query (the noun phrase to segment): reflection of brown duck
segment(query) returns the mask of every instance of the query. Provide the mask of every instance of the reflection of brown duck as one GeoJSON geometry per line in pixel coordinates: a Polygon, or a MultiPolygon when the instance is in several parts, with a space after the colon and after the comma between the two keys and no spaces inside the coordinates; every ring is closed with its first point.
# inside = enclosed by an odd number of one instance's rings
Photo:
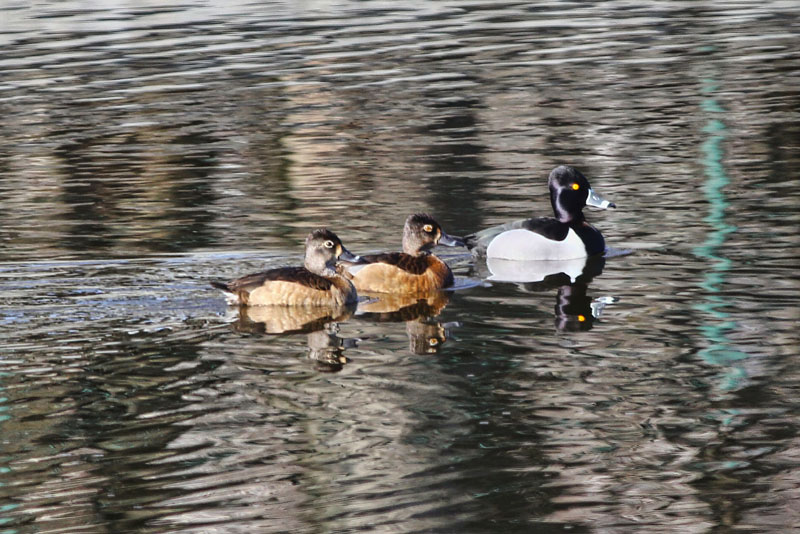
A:
{"type": "Polygon", "coordinates": [[[421,316],[430,317],[438,315],[446,306],[450,298],[450,293],[442,291],[434,291],[423,297],[403,294],[365,294],[369,299],[359,304],[358,309],[359,314],[368,314],[377,321],[396,322],[413,320],[421,316]]]}
{"type": "Polygon", "coordinates": [[[326,324],[345,320],[352,316],[355,308],[351,306],[318,306],[314,307],[296,306],[263,306],[247,307],[242,306],[238,309],[239,315],[233,327],[239,331],[260,334],[280,334],[313,332],[324,328],[326,324]]]}
{"type": "Polygon", "coordinates": [[[344,365],[350,361],[344,354],[344,349],[355,344],[353,340],[345,339],[338,336],[338,324],[334,323],[328,323],[324,328],[308,333],[307,340],[309,349],[308,358],[314,362],[314,367],[317,371],[324,372],[336,372],[341,371],[344,365]]]}
{"type": "Polygon", "coordinates": [[[247,307],[243,306],[238,309],[238,319],[232,325],[237,331],[261,335],[269,335],[307,333],[308,358],[314,362],[315,369],[322,372],[339,372],[349,360],[344,354],[345,349],[356,345],[357,340],[338,337],[338,321],[343,321],[351,317],[355,307],[295,307],[273,306],[247,307]]]}
{"type": "Polygon", "coordinates": [[[415,354],[435,354],[439,352],[440,348],[448,339],[448,326],[455,326],[457,323],[449,323],[443,324],[437,321],[429,322],[422,319],[406,321],[406,330],[409,341],[409,350],[415,354]]]}
{"type": "Polygon", "coordinates": [[[459,325],[455,323],[441,323],[431,319],[441,313],[449,301],[451,293],[440,291],[436,291],[424,297],[418,297],[406,295],[388,294],[373,295],[372,299],[361,303],[358,308],[359,315],[379,322],[406,322],[406,330],[408,337],[410,351],[415,354],[437,354],[440,348],[448,339],[448,329],[459,325]]]}

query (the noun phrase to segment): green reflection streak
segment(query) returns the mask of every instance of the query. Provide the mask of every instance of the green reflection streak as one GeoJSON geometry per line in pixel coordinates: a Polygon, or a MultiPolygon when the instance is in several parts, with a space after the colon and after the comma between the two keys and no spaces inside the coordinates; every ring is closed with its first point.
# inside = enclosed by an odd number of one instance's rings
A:
{"type": "MultiPolygon", "coordinates": [[[[711,228],[704,243],[694,248],[694,255],[707,260],[711,263],[700,286],[708,294],[703,302],[697,303],[694,307],[712,319],[699,328],[704,337],[709,341],[709,345],[699,352],[699,356],[710,364],[730,367],[722,376],[721,389],[726,390],[736,389],[746,377],[746,371],[741,366],[731,366],[732,363],[747,357],[746,353],[732,348],[726,333],[738,327],[734,321],[728,319],[730,315],[722,310],[729,302],[721,295],[727,272],[731,269],[732,261],[717,252],[725,243],[727,235],[735,231],[736,227],[726,222],[726,211],[729,205],[724,194],[724,189],[730,182],[724,167],[724,153],[722,145],[726,136],[726,125],[720,120],[713,117],[703,129],[709,136],[702,146],[706,180],[703,186],[703,192],[710,205],[709,214],[703,219],[711,228]]],[[[719,104],[713,96],[717,88],[712,80],[705,80],[702,92],[708,97],[702,101],[701,109],[710,114],[724,114],[725,110],[719,104]]]]}

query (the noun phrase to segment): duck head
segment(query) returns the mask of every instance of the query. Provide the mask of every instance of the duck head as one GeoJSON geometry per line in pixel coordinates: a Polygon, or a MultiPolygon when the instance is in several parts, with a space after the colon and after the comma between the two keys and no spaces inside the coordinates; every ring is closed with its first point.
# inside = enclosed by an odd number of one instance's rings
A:
{"type": "Polygon", "coordinates": [[[403,246],[403,252],[414,256],[429,253],[432,248],[437,245],[454,246],[466,246],[464,241],[460,238],[448,235],[434,219],[430,215],[424,214],[412,214],[406,220],[404,227],[402,244],[403,246]]]}
{"type": "Polygon", "coordinates": [[[317,274],[328,276],[335,274],[335,270],[336,262],[340,259],[347,261],[356,263],[361,261],[360,257],[352,254],[344,247],[338,236],[329,230],[323,228],[315,230],[309,234],[306,240],[305,251],[304,266],[310,271],[317,274]]]}
{"type": "Polygon", "coordinates": [[[616,208],[615,204],[606,200],[592,189],[586,177],[575,168],[567,166],[558,166],[550,173],[548,181],[550,192],[551,203],[555,216],[560,222],[567,223],[581,222],[584,218],[582,210],[587,205],[601,209],[616,208]]]}

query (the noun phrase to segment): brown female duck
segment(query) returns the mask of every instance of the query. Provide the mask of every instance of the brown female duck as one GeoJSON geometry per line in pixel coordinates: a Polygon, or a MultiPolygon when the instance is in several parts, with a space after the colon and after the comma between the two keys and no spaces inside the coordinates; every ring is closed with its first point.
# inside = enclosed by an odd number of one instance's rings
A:
{"type": "Polygon", "coordinates": [[[348,267],[354,285],[359,292],[376,293],[397,293],[415,295],[424,295],[436,290],[453,286],[454,278],[448,265],[431,253],[431,249],[438,244],[449,246],[465,246],[461,239],[446,234],[435,220],[427,214],[413,214],[408,217],[404,226],[402,243],[403,251],[361,256],[361,264],[348,267]]]}
{"type": "Polygon", "coordinates": [[[353,285],[340,271],[336,264],[339,258],[352,262],[359,262],[360,258],[348,252],[334,233],[326,229],[317,229],[306,238],[304,265],[300,267],[281,267],[245,276],[227,283],[214,281],[210,285],[223,291],[229,303],[247,306],[342,306],[356,303],[357,293],[353,285]]]}

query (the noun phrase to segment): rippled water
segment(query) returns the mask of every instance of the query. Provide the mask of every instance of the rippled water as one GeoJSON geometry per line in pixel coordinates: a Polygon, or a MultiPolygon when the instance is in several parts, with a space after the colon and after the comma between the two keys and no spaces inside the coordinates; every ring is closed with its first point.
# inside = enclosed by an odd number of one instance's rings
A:
{"type": "Polygon", "coordinates": [[[795,2],[510,2],[89,3],[6,2],[0,8],[0,533],[39,532],[787,532],[800,526],[800,366],[798,362],[798,196],[800,153],[800,9],[795,2]],[[564,162],[579,167],[618,210],[587,214],[612,247],[609,257],[541,282],[501,282],[502,272],[452,248],[441,251],[458,276],[458,290],[417,302],[377,302],[345,317],[231,311],[206,282],[300,261],[303,238],[311,228],[327,224],[356,252],[396,249],[407,213],[429,210],[449,233],[462,234],[550,209],[545,186],[548,170],[564,162]]]}

